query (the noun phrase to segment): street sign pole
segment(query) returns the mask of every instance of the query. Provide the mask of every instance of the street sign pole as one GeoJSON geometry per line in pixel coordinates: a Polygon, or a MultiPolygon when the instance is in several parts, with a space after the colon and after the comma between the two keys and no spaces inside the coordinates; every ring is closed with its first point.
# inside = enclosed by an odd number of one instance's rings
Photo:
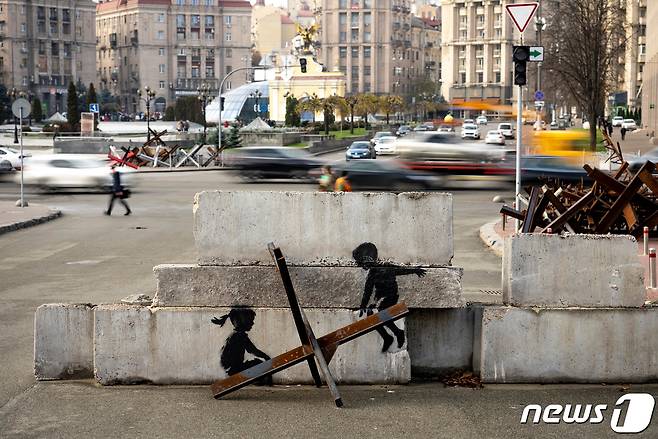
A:
{"type": "Polygon", "coordinates": [[[20,111],[19,115],[20,127],[20,160],[21,164],[20,183],[20,207],[25,207],[24,196],[24,168],[23,145],[23,132],[22,128],[23,114],[23,109],[22,107],[18,110],[20,111]]]}
{"type": "MultiPolygon", "coordinates": [[[[517,106],[517,124],[516,147],[516,157],[515,194],[516,204],[515,208],[519,211],[521,211],[521,200],[520,196],[521,192],[521,156],[522,134],[522,86],[518,85],[517,106]]],[[[515,230],[516,232],[520,231],[520,222],[518,218],[515,221],[515,230]]]]}

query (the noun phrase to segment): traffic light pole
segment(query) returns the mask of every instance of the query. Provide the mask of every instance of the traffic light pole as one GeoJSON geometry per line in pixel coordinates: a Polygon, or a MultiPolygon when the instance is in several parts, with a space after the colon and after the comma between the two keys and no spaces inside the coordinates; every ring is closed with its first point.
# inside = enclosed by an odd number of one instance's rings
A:
{"type": "MultiPolygon", "coordinates": [[[[522,211],[521,204],[521,158],[522,150],[521,152],[522,138],[522,92],[523,86],[519,85],[518,87],[517,100],[517,124],[516,147],[516,163],[515,186],[515,197],[516,203],[515,207],[518,211],[522,211]]],[[[520,232],[520,223],[519,219],[515,219],[515,231],[520,232]]]]}

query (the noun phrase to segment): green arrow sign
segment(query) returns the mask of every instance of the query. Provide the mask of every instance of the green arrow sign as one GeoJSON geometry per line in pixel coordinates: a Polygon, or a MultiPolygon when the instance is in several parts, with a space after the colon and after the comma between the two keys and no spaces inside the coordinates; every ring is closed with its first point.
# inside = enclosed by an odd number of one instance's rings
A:
{"type": "Polygon", "coordinates": [[[534,50],[529,52],[532,57],[537,57],[542,54],[542,52],[534,50]]]}
{"type": "Polygon", "coordinates": [[[533,46],[535,47],[530,47],[529,54],[530,55],[528,61],[533,62],[540,62],[544,61],[544,47],[542,46],[533,46]]]}

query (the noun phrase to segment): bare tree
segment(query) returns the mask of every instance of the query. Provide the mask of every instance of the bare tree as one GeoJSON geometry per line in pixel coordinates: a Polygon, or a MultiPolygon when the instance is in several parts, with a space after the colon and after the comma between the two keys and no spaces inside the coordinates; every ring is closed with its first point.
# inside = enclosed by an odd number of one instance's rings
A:
{"type": "Polygon", "coordinates": [[[556,74],[560,83],[573,98],[587,115],[590,126],[590,147],[593,151],[596,147],[597,120],[604,114],[607,93],[611,91],[616,79],[616,68],[624,49],[626,36],[624,17],[619,13],[618,2],[611,0],[550,0],[547,2],[549,30],[546,40],[548,44],[545,67],[556,74]]]}

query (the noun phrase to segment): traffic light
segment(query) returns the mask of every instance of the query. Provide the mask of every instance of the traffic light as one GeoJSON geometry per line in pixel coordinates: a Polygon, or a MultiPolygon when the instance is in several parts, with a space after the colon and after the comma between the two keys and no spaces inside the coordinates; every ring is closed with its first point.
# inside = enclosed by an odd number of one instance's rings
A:
{"type": "Polygon", "coordinates": [[[306,58],[300,58],[300,62],[301,72],[303,73],[307,73],[307,62],[306,58]]]}
{"type": "Polygon", "coordinates": [[[514,46],[513,49],[514,75],[514,85],[524,85],[527,83],[526,72],[526,64],[529,59],[530,55],[530,46],[514,46]]]}

